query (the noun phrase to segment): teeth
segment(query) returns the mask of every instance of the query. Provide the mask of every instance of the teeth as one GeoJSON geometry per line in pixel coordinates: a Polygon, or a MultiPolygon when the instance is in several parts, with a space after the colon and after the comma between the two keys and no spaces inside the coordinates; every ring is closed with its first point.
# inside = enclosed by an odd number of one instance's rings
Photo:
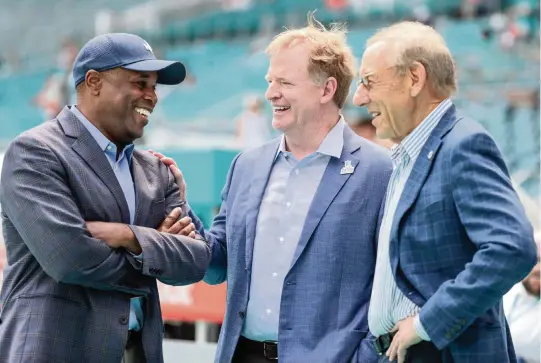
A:
{"type": "Polygon", "coordinates": [[[135,111],[142,115],[147,116],[145,117],[149,117],[151,112],[150,111],[143,108],[136,108],[135,111]]]}
{"type": "Polygon", "coordinates": [[[371,114],[373,118],[374,118],[380,115],[380,113],[378,112],[372,112],[371,114]]]}
{"type": "Polygon", "coordinates": [[[277,106],[273,107],[273,110],[276,111],[282,111],[286,110],[290,108],[289,106],[277,106]]]}

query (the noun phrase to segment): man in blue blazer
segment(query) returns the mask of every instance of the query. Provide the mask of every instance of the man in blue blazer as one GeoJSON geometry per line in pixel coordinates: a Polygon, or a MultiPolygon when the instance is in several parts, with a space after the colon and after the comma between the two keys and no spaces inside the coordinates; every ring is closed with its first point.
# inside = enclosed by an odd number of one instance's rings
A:
{"type": "Polygon", "coordinates": [[[507,169],[493,140],[481,126],[456,110],[449,98],[456,88],[454,62],[441,36],[433,29],[419,23],[404,22],[382,30],[368,40],[360,71],[361,80],[354,98],[354,104],[367,107],[372,114],[378,137],[394,141],[397,145],[392,149],[393,169],[383,209],[378,241],[378,254],[369,314],[370,331],[376,336],[376,349],[381,355],[381,362],[424,362],[503,363],[516,361],[512,342],[502,308],[502,296],[517,282],[527,275],[537,261],[532,229],[512,185],[507,169]]]}
{"type": "MultiPolygon", "coordinates": [[[[312,21],[307,28],[283,32],[269,45],[270,65],[267,75],[268,87],[266,96],[273,106],[273,126],[284,133],[282,137],[238,155],[232,163],[223,192],[221,209],[208,233],[199,228],[212,247],[212,260],[204,279],[209,284],[219,284],[227,281],[227,305],[215,363],[251,363],[275,361],[282,363],[326,363],[349,362],[368,363],[377,361],[372,339],[368,337],[367,314],[376,256],[377,219],[391,170],[388,151],[354,134],[340,114],[355,72],[354,58],[341,29],[327,30],[312,21]]],[[[202,226],[192,214],[197,226],[202,226]]]]}

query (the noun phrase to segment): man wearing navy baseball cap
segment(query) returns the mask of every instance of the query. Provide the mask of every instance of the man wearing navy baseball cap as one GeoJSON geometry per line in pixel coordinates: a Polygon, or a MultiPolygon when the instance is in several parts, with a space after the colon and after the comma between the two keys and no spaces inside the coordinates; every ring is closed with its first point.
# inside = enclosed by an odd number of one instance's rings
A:
{"type": "Polygon", "coordinates": [[[77,105],[66,106],[56,118],[22,134],[11,143],[5,155],[1,178],[0,197],[8,264],[5,268],[0,300],[0,361],[67,362],[163,362],[162,342],[163,330],[156,279],[169,284],[191,284],[202,279],[211,255],[207,242],[196,239],[190,217],[180,218],[182,211],[191,213],[168,168],[150,153],[134,150],[133,141],[140,137],[157,102],[156,84],[179,84],[187,73],[180,62],[157,60],[149,44],[138,36],[129,34],[105,34],[92,39],[82,48],[75,61],[73,72],[77,95],[77,105]]]}

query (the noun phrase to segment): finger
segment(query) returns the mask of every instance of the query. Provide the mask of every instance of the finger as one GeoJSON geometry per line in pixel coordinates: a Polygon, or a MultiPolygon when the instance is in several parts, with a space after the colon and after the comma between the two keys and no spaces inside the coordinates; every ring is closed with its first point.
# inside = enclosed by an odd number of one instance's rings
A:
{"type": "Polygon", "coordinates": [[[165,230],[166,230],[172,227],[180,216],[182,212],[181,207],[176,207],[178,208],[174,208],[172,212],[168,215],[162,223],[159,228],[160,231],[165,230]]]}
{"type": "Polygon", "coordinates": [[[189,234],[189,237],[195,239],[196,237],[196,233],[197,232],[193,231],[189,234]]]}
{"type": "Polygon", "coordinates": [[[189,225],[182,229],[179,233],[181,235],[188,236],[193,232],[195,231],[195,225],[192,223],[189,224],[189,225]]]}
{"type": "Polygon", "coordinates": [[[177,221],[173,226],[171,226],[167,232],[173,234],[178,234],[182,231],[181,230],[188,226],[191,222],[191,218],[187,216],[186,216],[177,221]]]}
{"type": "Polygon", "coordinates": [[[169,168],[174,176],[175,182],[179,188],[180,198],[182,200],[186,200],[186,186],[183,175],[179,168],[175,165],[170,165],[169,168]]]}
{"type": "Polygon", "coordinates": [[[400,348],[397,353],[398,363],[405,363],[406,356],[407,350],[408,349],[400,348]]]}
{"type": "Polygon", "coordinates": [[[160,157],[161,162],[168,166],[174,165],[177,166],[176,161],[172,158],[163,156],[165,157],[161,158],[160,157]]]}
{"type": "Polygon", "coordinates": [[[160,159],[162,159],[166,156],[162,154],[163,153],[157,152],[153,152],[154,155],[160,159]]]}
{"type": "Polygon", "coordinates": [[[395,336],[395,339],[393,339],[386,353],[389,358],[389,362],[390,360],[391,362],[395,360],[397,347],[398,343],[398,338],[397,340],[395,336]]]}
{"type": "Polygon", "coordinates": [[[391,329],[390,333],[394,333],[399,330],[399,324],[401,323],[399,323],[395,324],[395,326],[391,329]]]}

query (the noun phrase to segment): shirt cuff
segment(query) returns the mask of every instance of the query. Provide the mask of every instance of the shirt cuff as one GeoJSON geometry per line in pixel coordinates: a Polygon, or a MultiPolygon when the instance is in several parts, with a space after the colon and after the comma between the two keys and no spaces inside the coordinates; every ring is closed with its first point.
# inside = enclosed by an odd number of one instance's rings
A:
{"type": "Polygon", "coordinates": [[[143,264],[143,253],[138,254],[140,255],[135,255],[135,254],[131,252],[126,250],[127,254],[128,254],[127,257],[130,262],[134,268],[138,270],[142,270],[143,264]]]}
{"type": "Polygon", "coordinates": [[[141,253],[137,255],[136,255],[133,253],[129,251],[126,251],[129,253],[137,260],[140,262],[144,261],[143,260],[143,253],[141,253]]]}
{"type": "Polygon", "coordinates": [[[431,340],[426,331],[422,325],[420,320],[420,316],[421,315],[417,314],[414,319],[414,325],[416,332],[419,336],[419,337],[425,341],[431,341],[431,340]]]}

